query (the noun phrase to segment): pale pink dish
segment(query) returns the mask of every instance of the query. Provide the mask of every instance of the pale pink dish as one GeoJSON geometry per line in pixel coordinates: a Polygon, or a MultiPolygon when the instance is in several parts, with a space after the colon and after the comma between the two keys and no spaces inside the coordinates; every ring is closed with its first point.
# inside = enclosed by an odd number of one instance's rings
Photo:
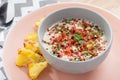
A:
{"type": "Polygon", "coordinates": [[[119,73],[120,75],[120,68],[119,70],[120,62],[120,57],[119,59],[120,53],[120,45],[118,45],[119,43],[120,38],[118,35],[120,32],[118,28],[120,24],[120,19],[119,19],[111,14],[101,9],[88,5],[84,4],[72,3],[63,3],[61,4],[56,4],[49,6],[44,7],[32,13],[25,17],[21,20],[17,24],[11,31],[8,36],[4,46],[4,53],[3,57],[4,61],[4,66],[7,74],[10,79],[11,80],[30,80],[30,79],[27,74],[27,70],[24,69],[26,68],[20,68],[15,65],[15,62],[17,54],[17,49],[21,47],[22,47],[24,38],[27,34],[33,31],[33,27],[35,23],[39,18],[43,18],[45,16],[50,12],[55,10],[58,9],[71,6],[76,6],[83,7],[94,10],[97,12],[101,13],[105,18],[107,18],[110,23],[112,27],[114,37],[113,38],[113,42],[109,56],[106,59],[97,69],[91,72],[84,74],[78,74],[76,75],[63,73],[56,70],[50,66],[44,71],[42,73],[39,77],[38,80],[73,80],[77,79],[92,80],[119,80],[120,78],[119,73]],[[21,32],[22,30],[22,34],[21,32]],[[41,13],[43,14],[40,14],[41,13]],[[22,26],[24,27],[21,27],[22,26]]]}

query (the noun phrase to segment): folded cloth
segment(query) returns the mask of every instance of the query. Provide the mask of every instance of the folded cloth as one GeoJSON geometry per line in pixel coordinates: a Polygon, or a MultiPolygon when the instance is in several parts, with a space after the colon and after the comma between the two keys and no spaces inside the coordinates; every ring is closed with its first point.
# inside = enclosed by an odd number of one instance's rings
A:
{"type": "MultiPolygon", "coordinates": [[[[12,2],[13,2],[15,11],[15,15],[14,20],[11,26],[12,28],[21,18],[21,17],[25,16],[25,15],[34,10],[39,8],[40,7],[44,6],[48,4],[57,3],[57,0],[6,0],[7,1],[9,2],[7,3],[12,2]]],[[[9,80],[6,74],[5,75],[5,70],[4,70],[2,57],[3,51],[3,49],[0,49],[0,80],[9,80]]],[[[0,32],[0,41],[1,43],[0,44],[4,44],[3,43],[5,39],[6,34],[7,36],[7,32],[3,31],[4,32],[0,32]]],[[[5,12],[7,8],[3,8],[5,9],[3,10],[0,9],[1,11],[5,11],[4,12],[0,12],[0,13],[3,17],[2,21],[3,20],[4,20],[3,23],[5,21],[6,17],[5,15],[7,14],[5,12]]],[[[3,1],[5,1],[5,0],[1,0],[3,1]]],[[[0,2],[2,1],[0,0],[0,2]]]]}
{"type": "Polygon", "coordinates": [[[0,4],[0,25],[3,25],[4,24],[6,20],[7,8],[8,3],[6,2],[4,2],[0,4]]]}

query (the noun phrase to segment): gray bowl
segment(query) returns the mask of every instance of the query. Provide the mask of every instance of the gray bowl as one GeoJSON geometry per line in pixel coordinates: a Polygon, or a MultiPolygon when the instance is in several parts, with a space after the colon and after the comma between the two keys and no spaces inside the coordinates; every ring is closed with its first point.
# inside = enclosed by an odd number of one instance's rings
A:
{"type": "Polygon", "coordinates": [[[106,19],[101,15],[91,10],[83,8],[75,7],[68,7],[70,8],[65,8],[55,11],[51,13],[46,17],[45,18],[41,24],[38,30],[39,44],[42,52],[44,56],[50,65],[59,70],[64,72],[71,73],[83,73],[91,71],[95,69],[100,63],[104,61],[104,60],[108,54],[109,53],[112,42],[112,31],[110,25],[106,19]],[[42,40],[47,29],[48,28],[55,23],[63,19],[64,18],[83,18],[93,22],[99,26],[101,27],[101,28],[104,32],[104,34],[107,40],[108,41],[106,46],[107,46],[106,50],[98,56],[92,59],[85,61],[79,62],[81,61],[77,62],[72,62],[63,60],[58,58],[51,54],[44,48],[42,40]]]}

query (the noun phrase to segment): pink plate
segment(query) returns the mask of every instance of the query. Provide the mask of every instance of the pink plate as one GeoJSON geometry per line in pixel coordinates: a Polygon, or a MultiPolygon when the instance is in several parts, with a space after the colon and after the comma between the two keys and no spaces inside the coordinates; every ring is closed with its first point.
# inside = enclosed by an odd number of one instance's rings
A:
{"type": "Polygon", "coordinates": [[[17,57],[17,52],[18,48],[24,47],[23,46],[23,41],[25,37],[28,33],[32,32],[36,21],[41,18],[47,15],[51,12],[58,9],[66,7],[74,6],[87,8],[95,11],[103,15],[110,23],[112,27],[113,33],[113,42],[110,53],[103,63],[95,70],[91,72],[83,74],[69,74],[58,71],[53,68],[54,67],[48,66],[47,69],[42,72],[39,77],[38,80],[79,80],[77,79],[86,80],[120,80],[120,28],[119,30],[120,24],[120,19],[117,18],[107,11],[104,10],[87,4],[75,3],[57,3],[59,4],[55,4],[44,7],[37,10],[29,14],[20,20],[16,25],[10,32],[5,43],[4,48],[4,53],[3,57],[4,61],[4,65],[6,72],[11,80],[30,80],[30,79],[27,74],[28,74],[27,70],[23,68],[20,68],[15,65],[16,55],[17,57]]]}

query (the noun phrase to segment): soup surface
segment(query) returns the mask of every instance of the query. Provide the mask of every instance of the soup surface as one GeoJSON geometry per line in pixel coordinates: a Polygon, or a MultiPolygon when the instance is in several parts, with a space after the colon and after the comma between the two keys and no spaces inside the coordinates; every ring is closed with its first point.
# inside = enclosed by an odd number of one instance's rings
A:
{"type": "Polygon", "coordinates": [[[105,39],[104,33],[100,27],[92,22],[89,21],[84,19],[76,18],[71,18],[69,19],[63,19],[60,21],[56,23],[46,30],[45,34],[44,35],[43,41],[45,49],[51,54],[61,59],[69,61],[85,61],[95,57],[102,53],[106,48],[106,45],[107,41],[105,39]]]}

